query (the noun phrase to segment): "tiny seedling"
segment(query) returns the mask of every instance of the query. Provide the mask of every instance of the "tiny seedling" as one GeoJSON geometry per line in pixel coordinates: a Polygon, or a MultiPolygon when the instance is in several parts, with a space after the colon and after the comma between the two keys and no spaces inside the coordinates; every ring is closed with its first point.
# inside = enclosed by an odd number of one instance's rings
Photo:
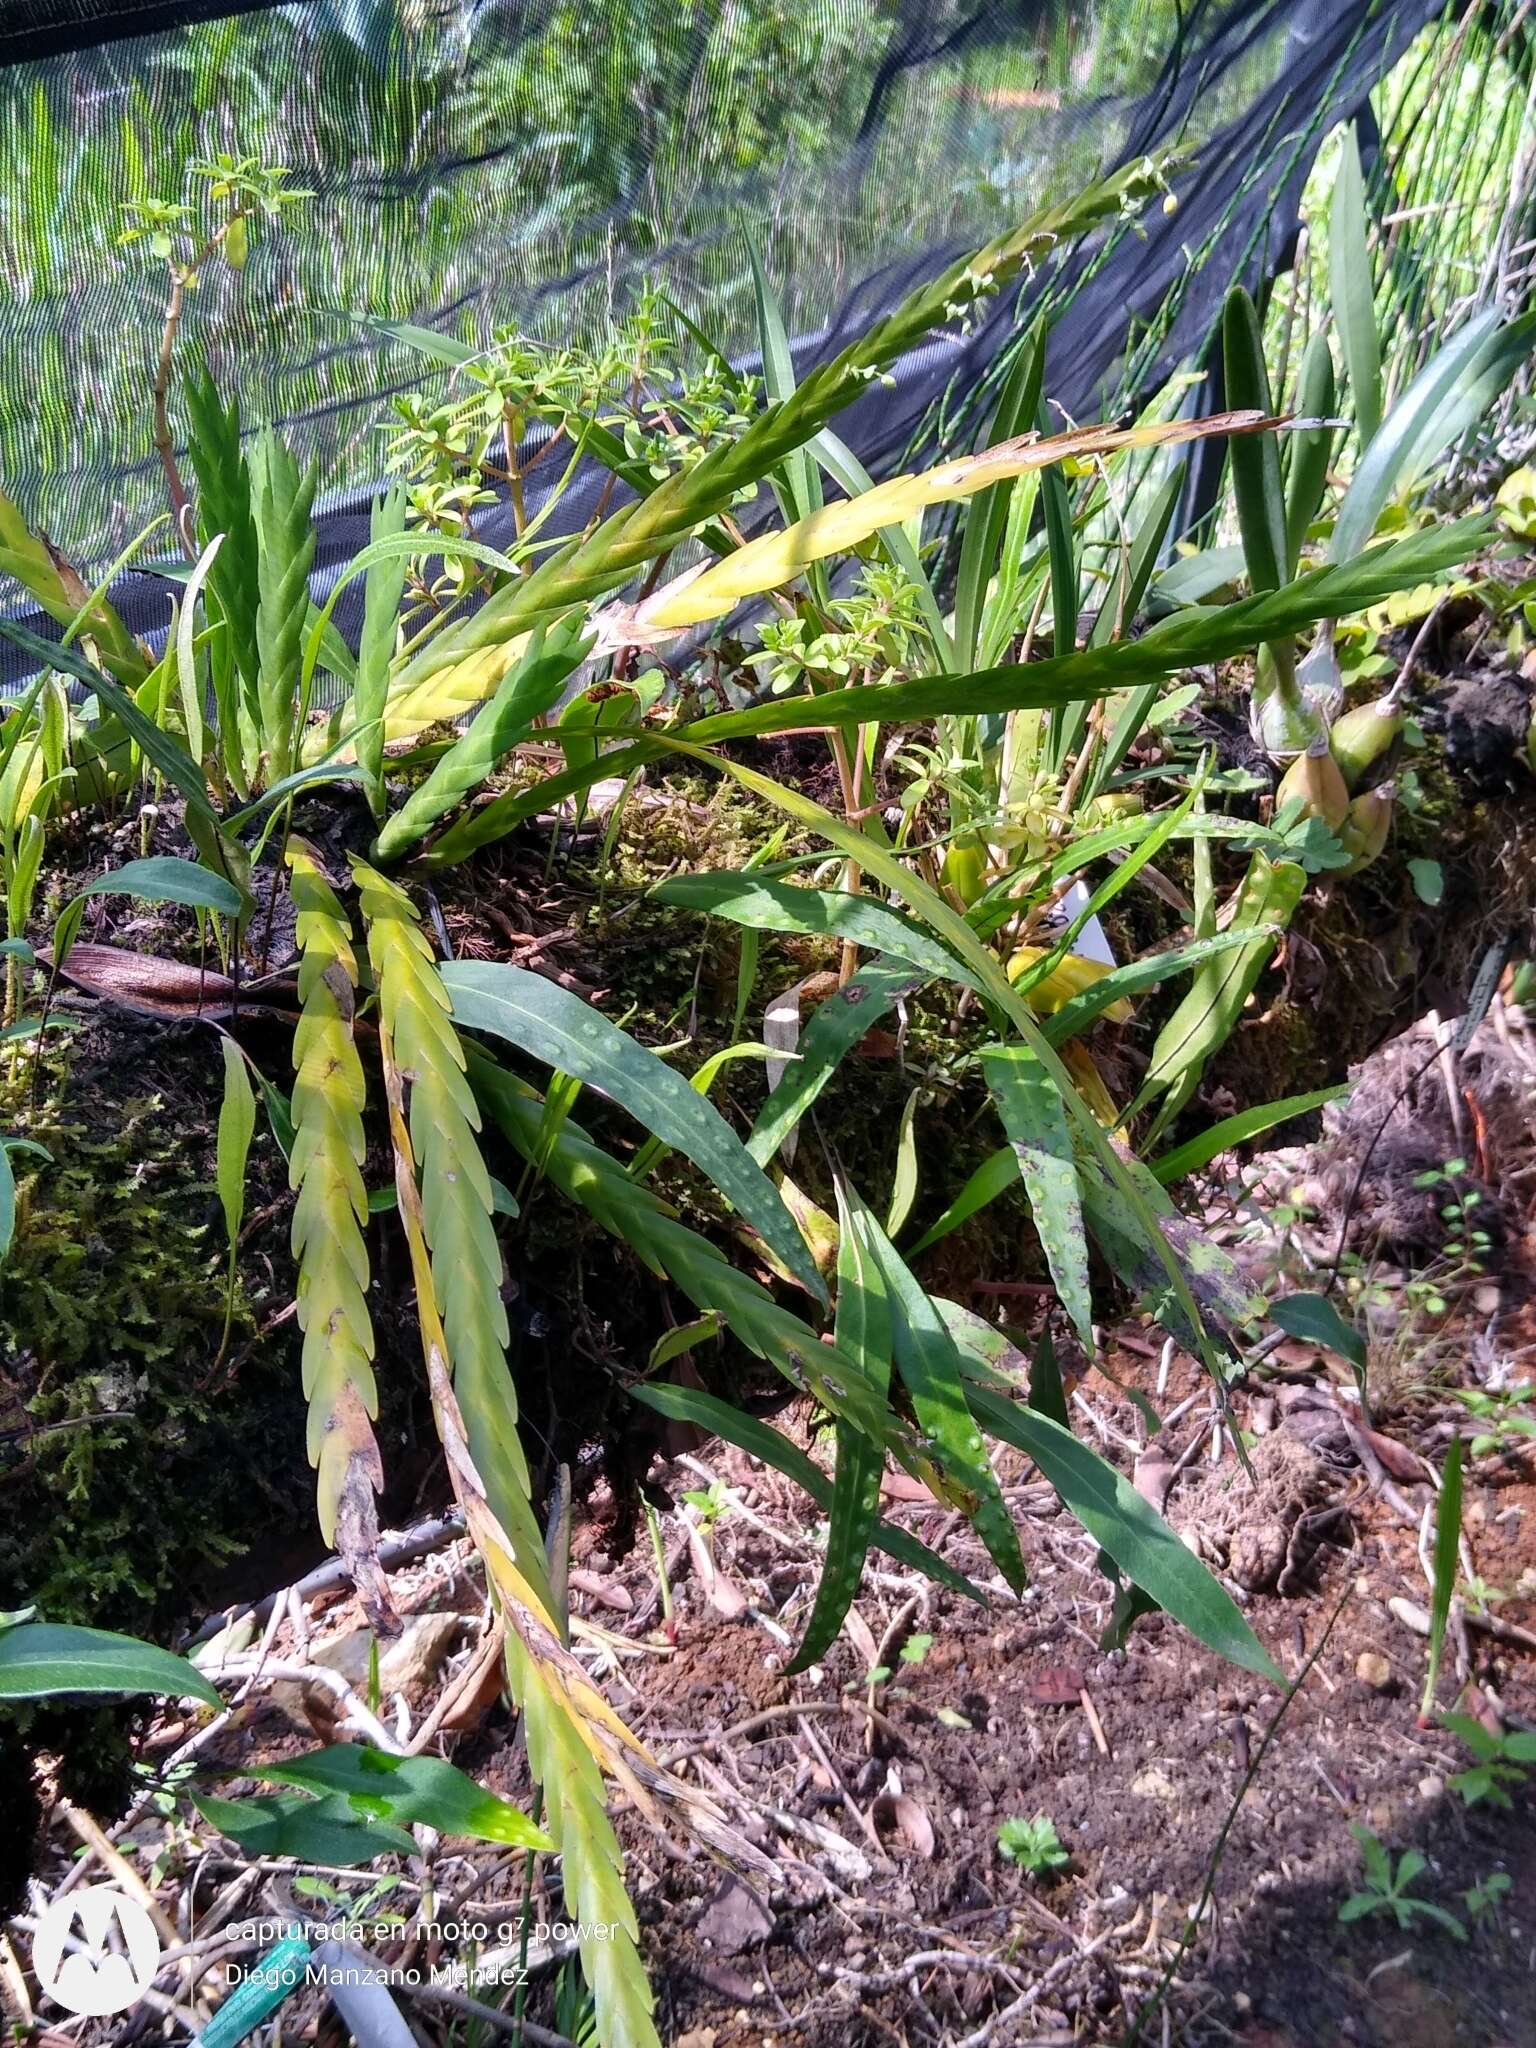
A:
{"type": "Polygon", "coordinates": [[[900,1656],[903,1662],[915,1666],[921,1665],[932,1646],[933,1635],[920,1633],[909,1636],[901,1647],[900,1656]]]}
{"type": "Polygon", "coordinates": [[[1536,1415],[1530,1407],[1536,1388],[1522,1382],[1499,1388],[1460,1388],[1451,1390],[1480,1428],[1470,1443],[1471,1454],[1477,1457],[1510,1448],[1524,1441],[1536,1440],[1536,1415]]]}
{"type": "Polygon", "coordinates": [[[1467,1932],[1456,1916],[1441,1906],[1409,1895],[1408,1888],[1427,1866],[1427,1859],[1417,1850],[1406,1850],[1399,1858],[1394,1872],[1389,1852],[1370,1830],[1357,1825],[1350,1828],[1359,1846],[1364,1868],[1364,1888],[1347,1896],[1337,1915],[1340,1922],[1349,1922],[1379,1913],[1391,1914],[1402,1931],[1412,1933],[1418,1919],[1427,1919],[1463,1942],[1467,1932]]]}
{"type": "Polygon", "coordinates": [[[1497,1917],[1499,1903],[1511,1888],[1512,1880],[1507,1872],[1494,1871],[1462,1894],[1469,1915],[1475,1923],[1488,1916],[1497,1917]]]}
{"type": "Polygon", "coordinates": [[[1473,1764],[1447,1781],[1469,1807],[1485,1799],[1502,1808],[1510,1809],[1513,1803],[1507,1788],[1524,1785],[1529,1765],[1536,1764],[1536,1731],[1516,1730],[1492,1734],[1470,1715],[1450,1712],[1442,1717],[1443,1725],[1459,1737],[1473,1754],[1473,1764]]]}
{"type": "Polygon", "coordinates": [[[1054,1824],[1048,1816],[1039,1814],[1032,1818],[1012,1817],[1001,1824],[997,1831],[997,1848],[1002,1857],[1023,1869],[1031,1876],[1040,1877],[1066,1866],[1070,1860],[1069,1853],[1061,1842],[1054,1824]]]}
{"type": "Polygon", "coordinates": [[[683,1501],[694,1508],[699,1516],[699,1525],[702,1533],[709,1533],[720,1518],[728,1504],[727,1491],[722,1481],[715,1480],[706,1489],[692,1489],[684,1491],[681,1497],[683,1501]]]}

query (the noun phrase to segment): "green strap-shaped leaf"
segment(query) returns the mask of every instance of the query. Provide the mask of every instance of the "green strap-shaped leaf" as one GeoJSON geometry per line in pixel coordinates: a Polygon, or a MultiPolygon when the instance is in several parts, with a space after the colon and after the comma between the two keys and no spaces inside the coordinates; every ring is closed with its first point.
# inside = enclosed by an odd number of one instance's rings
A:
{"type": "Polygon", "coordinates": [[[1374,298],[1373,273],[1368,249],[1365,194],[1355,126],[1352,121],[1343,128],[1339,163],[1328,213],[1329,285],[1332,308],[1340,335],[1361,453],[1366,451],[1378,431],[1382,416],[1382,364],[1374,298]]]}
{"type": "Polygon", "coordinates": [[[656,898],[670,904],[705,911],[744,926],[809,936],[833,936],[907,963],[931,977],[955,980],[975,988],[977,979],[943,946],[904,916],[874,898],[841,891],[808,888],[771,880],[749,871],[731,872],[713,871],[670,878],[651,891],[656,898]]]}
{"type": "MultiPolygon", "coordinates": [[[[1286,556],[1288,575],[1296,574],[1306,533],[1323,502],[1336,431],[1328,426],[1297,432],[1289,437],[1289,468],[1286,481],[1286,556]]],[[[1299,376],[1297,408],[1305,418],[1327,418],[1335,412],[1336,396],[1334,368],[1326,334],[1314,334],[1304,353],[1299,376]]]]}
{"type": "Polygon", "coordinates": [[[826,1301],[826,1291],[798,1228],[774,1186],[717,1111],[670,1067],[588,1004],[539,975],[501,962],[451,962],[439,971],[458,1025],[491,1033],[560,1072],[573,1075],[617,1101],[644,1126],[689,1159],[708,1178],[818,1300],[826,1301]]]}
{"type": "Polygon", "coordinates": [[[1073,1143],[1062,1095],[1029,1046],[1012,1044],[983,1047],[980,1061],[1029,1198],[1034,1222],[1059,1297],[1086,1349],[1094,1349],[1086,1235],[1077,1181],[1073,1143]]]}
{"type": "MultiPolygon", "coordinates": [[[[1278,591],[1286,580],[1286,528],[1278,443],[1272,434],[1233,437],[1229,451],[1235,503],[1250,586],[1256,593],[1278,591]]],[[[1268,413],[1272,405],[1260,322],[1251,296],[1238,285],[1228,295],[1223,314],[1223,357],[1228,404],[1240,408],[1255,407],[1268,413]]]]}
{"type": "Polygon", "coordinates": [[[1111,1465],[1059,1424],[1037,1410],[1025,1408],[984,1387],[968,1389],[972,1412],[983,1429],[1033,1460],[1068,1510],[1130,1578],[1208,1647],[1235,1664],[1275,1681],[1283,1677],[1225,1590],[1171,1528],[1111,1465]]]}
{"type": "MultiPolygon", "coordinates": [[[[840,1421],[836,1430],[836,1465],[829,1516],[826,1558],[802,1642],[787,1670],[800,1671],[817,1661],[832,1644],[856,1595],[866,1557],[879,1517],[880,1480],[885,1465],[882,1447],[840,1421]]],[[[858,1360],[870,1382],[884,1394],[888,1386],[891,1354],[890,1314],[884,1283],[860,1234],[853,1228],[841,1185],[838,1195],[840,1229],[835,1330],[839,1349],[858,1360]]]]}
{"type": "Polygon", "coordinates": [[[26,1623],[0,1630],[0,1699],[12,1700],[75,1693],[193,1697],[216,1708],[222,1704],[216,1691],[193,1665],[172,1653],[123,1634],[62,1624],[26,1623]]]}
{"type": "Polygon", "coordinates": [[[848,1190],[849,1227],[861,1234],[871,1264],[879,1271],[888,1296],[894,1364],[908,1392],[919,1425],[943,1470],[974,1498],[970,1516],[978,1534],[1008,1584],[1020,1592],[1028,1581],[1016,1529],[966,1400],[957,1348],[942,1316],[856,1193],[848,1190]]]}
{"type": "MultiPolygon", "coordinates": [[[[670,1419],[690,1422],[753,1456],[800,1485],[824,1511],[830,1511],[834,1488],[820,1469],[780,1432],[698,1388],[648,1383],[631,1388],[632,1397],[670,1419]]],[[[909,1569],[913,1569],[986,1607],[986,1594],[907,1531],[878,1519],[871,1534],[872,1545],[909,1569]]]]}
{"type": "MultiPolygon", "coordinates": [[[[1042,1020],[1042,1030],[1049,1043],[1058,1045],[1080,1034],[1105,1009],[1118,1000],[1158,986],[1175,975],[1198,967],[1218,955],[1254,943],[1255,930],[1219,933],[1207,938],[1193,940],[1120,966],[1064,1004],[1054,1015],[1042,1020]]],[[[1264,927],[1265,935],[1275,939],[1282,936],[1281,926],[1264,927]]]]}
{"type": "MultiPolygon", "coordinates": [[[[383,819],[385,806],[383,762],[385,740],[384,713],[396,640],[398,619],[408,565],[404,556],[382,555],[365,573],[363,623],[360,635],[349,725],[356,757],[375,819],[383,819]]],[[[397,483],[373,505],[370,520],[370,543],[403,535],[410,503],[404,483],[397,483]]]]}
{"type": "Polygon", "coordinates": [[[1210,1056],[1226,1041],[1274,948],[1271,928],[1287,926],[1306,884],[1305,872],[1298,864],[1272,861],[1256,852],[1241,887],[1230,930],[1264,933],[1251,944],[1200,969],[1190,990],[1160,1031],[1135,1108],[1159,1092],[1193,1084],[1210,1056]]]}
{"type": "Polygon", "coordinates": [[[1010,1144],[991,1154],[970,1175],[960,1192],[911,1249],[910,1256],[915,1256],[946,1236],[1010,1189],[1020,1185],[1019,1163],[1010,1144]]]}
{"type": "Polygon", "coordinates": [[[469,1046],[469,1073],[478,1097],[514,1148],[530,1163],[541,1159],[544,1172],[563,1194],[586,1209],[602,1227],[629,1245],[649,1269],[672,1280],[701,1312],[718,1315],[747,1349],[771,1364],[793,1387],[813,1394],[825,1407],[902,1460],[906,1448],[882,1392],[867,1381],[857,1361],[823,1340],[751,1276],[723,1256],[709,1239],[678,1220],[650,1189],[632,1179],[612,1155],[594,1144],[568,1116],[545,1147],[544,1107],[536,1093],[504,1071],[476,1046],[469,1046]]]}
{"type": "Polygon", "coordinates": [[[1180,1146],[1169,1151],[1152,1163],[1152,1171],[1159,1182],[1167,1186],[1198,1170],[1225,1151],[1349,1093],[1353,1084],[1348,1082],[1259,1105],[1227,1118],[1180,1146]]]}

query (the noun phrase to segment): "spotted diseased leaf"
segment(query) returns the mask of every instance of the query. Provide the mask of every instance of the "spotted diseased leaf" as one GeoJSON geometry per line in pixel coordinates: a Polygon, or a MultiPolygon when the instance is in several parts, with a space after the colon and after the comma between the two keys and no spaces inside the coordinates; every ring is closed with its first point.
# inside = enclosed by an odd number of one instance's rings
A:
{"type": "Polygon", "coordinates": [[[322,1533],[329,1544],[344,1541],[375,1597],[383,1587],[376,1560],[378,1535],[373,1495],[383,1484],[382,1460],[371,1423],[378,1413],[373,1331],[366,1299],[370,1275],[365,1230],[368,1211],[362,1168],[366,1147],[362,1119],[367,1087],[353,1035],[354,997],[358,971],[347,916],[309,848],[294,838],[287,850],[300,953],[299,986],[301,1017],[294,1036],[290,1184],[296,1192],[291,1244],[298,1268],[297,1315],[303,1335],[303,1388],[309,1403],[308,1452],[318,1473],[317,1502],[322,1533]]]}
{"type": "Polygon", "coordinates": [[[980,1059],[1030,1202],[1034,1222],[1059,1297],[1084,1345],[1091,1351],[1093,1343],[1087,1244],[1072,1138],[1061,1093],[1030,1047],[1015,1043],[983,1048],[980,1059]]]}

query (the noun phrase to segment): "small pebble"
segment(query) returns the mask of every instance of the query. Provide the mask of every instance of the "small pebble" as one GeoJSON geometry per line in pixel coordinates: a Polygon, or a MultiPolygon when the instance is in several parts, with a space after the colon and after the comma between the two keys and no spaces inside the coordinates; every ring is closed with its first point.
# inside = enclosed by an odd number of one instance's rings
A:
{"type": "Polygon", "coordinates": [[[1355,1668],[1357,1678],[1374,1690],[1382,1691],[1392,1683],[1392,1669],[1386,1657],[1375,1651],[1363,1651],[1357,1658],[1355,1668]]]}

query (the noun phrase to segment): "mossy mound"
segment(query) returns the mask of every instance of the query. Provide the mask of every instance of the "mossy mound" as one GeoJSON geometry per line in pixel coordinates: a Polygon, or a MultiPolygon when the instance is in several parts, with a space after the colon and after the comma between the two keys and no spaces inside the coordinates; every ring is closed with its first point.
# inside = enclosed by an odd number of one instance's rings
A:
{"type": "Polygon", "coordinates": [[[257,1333],[268,1312],[260,1261],[245,1266],[258,1292],[237,1288],[230,1339],[221,1359],[226,1251],[211,1158],[220,1086],[200,1038],[104,1014],[82,1032],[41,1113],[13,1103],[6,1120],[46,1147],[50,1157],[20,1178],[14,1243],[0,1282],[0,1606],[35,1605],[46,1618],[162,1635],[192,1616],[214,1572],[235,1553],[302,1512],[307,1469],[289,1332],[257,1333]]]}

